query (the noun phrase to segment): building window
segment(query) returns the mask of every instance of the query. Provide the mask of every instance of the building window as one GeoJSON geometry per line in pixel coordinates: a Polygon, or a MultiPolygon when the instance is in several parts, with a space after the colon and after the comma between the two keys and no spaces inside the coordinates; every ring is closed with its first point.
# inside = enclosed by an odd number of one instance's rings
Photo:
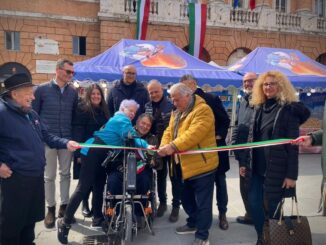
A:
{"type": "Polygon", "coordinates": [[[9,50],[14,50],[19,51],[20,49],[20,33],[18,32],[6,31],[5,34],[5,41],[6,49],[9,50]]]}
{"type": "Polygon", "coordinates": [[[276,0],[276,5],[275,7],[276,11],[285,13],[286,11],[287,13],[287,1],[285,0],[276,0]]]}
{"type": "Polygon", "coordinates": [[[320,17],[325,17],[326,7],[326,3],[325,5],[326,0],[315,0],[315,13],[320,17]]]}
{"type": "Polygon", "coordinates": [[[78,55],[86,55],[86,37],[80,36],[73,36],[73,54],[78,55]]]}

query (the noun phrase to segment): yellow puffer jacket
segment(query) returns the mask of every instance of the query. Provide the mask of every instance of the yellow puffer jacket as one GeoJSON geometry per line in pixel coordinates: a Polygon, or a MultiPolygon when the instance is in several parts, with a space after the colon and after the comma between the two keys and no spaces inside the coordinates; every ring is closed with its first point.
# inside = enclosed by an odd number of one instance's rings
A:
{"type": "MultiPolygon", "coordinates": [[[[171,143],[180,151],[191,150],[201,148],[216,147],[214,116],[212,111],[202,98],[196,95],[195,98],[195,103],[193,108],[186,116],[182,116],[179,123],[177,138],[173,140],[174,122],[175,116],[173,112],[171,115],[169,125],[164,132],[161,143],[161,146],[171,143]]],[[[195,176],[209,172],[217,168],[218,164],[218,156],[216,152],[214,153],[207,153],[184,155],[179,155],[181,164],[182,176],[184,180],[188,179],[195,176]]]]}

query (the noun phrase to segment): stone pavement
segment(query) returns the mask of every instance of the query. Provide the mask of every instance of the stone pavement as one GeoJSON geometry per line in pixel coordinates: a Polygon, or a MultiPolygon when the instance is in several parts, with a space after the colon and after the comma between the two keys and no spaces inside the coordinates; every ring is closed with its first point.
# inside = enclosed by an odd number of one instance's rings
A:
{"type": "MultiPolygon", "coordinates": [[[[297,190],[300,214],[308,217],[312,233],[313,245],[321,245],[326,243],[326,218],[317,213],[320,195],[321,171],[319,154],[306,154],[300,155],[299,179],[297,183],[297,190]]],[[[244,225],[238,224],[235,220],[238,215],[243,215],[244,210],[239,190],[238,166],[233,157],[230,157],[231,163],[231,169],[227,174],[227,179],[229,198],[228,212],[227,214],[230,225],[228,231],[221,231],[217,225],[218,213],[214,200],[214,211],[213,224],[210,231],[210,244],[214,245],[247,244],[255,244],[256,240],[256,234],[253,226],[244,225]]],[[[171,206],[164,217],[156,219],[154,223],[155,236],[150,235],[147,231],[141,231],[135,239],[133,244],[147,244],[164,245],[168,244],[179,245],[186,245],[191,244],[194,238],[193,235],[178,235],[174,233],[176,227],[185,224],[186,214],[182,211],[178,222],[173,224],[168,221],[168,217],[171,206]]],[[[69,235],[69,240],[71,245],[84,244],[106,244],[104,235],[101,231],[90,228],[90,219],[83,220],[80,210],[76,212],[77,224],[73,225],[69,235]]],[[[37,245],[50,245],[59,244],[56,238],[56,229],[49,230],[44,228],[43,221],[36,224],[36,239],[35,241],[37,245]]],[[[169,180],[168,183],[168,197],[171,201],[171,188],[169,180]]],[[[77,181],[73,180],[71,187],[71,192],[76,187],[77,181]]]]}

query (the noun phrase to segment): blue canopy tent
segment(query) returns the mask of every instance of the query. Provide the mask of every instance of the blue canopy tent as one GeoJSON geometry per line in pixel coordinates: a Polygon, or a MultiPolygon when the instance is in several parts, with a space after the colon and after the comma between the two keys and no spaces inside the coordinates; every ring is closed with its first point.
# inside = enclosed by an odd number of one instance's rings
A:
{"type": "Polygon", "coordinates": [[[247,72],[255,72],[260,74],[270,70],[277,70],[287,75],[289,79],[295,87],[302,88],[326,88],[326,66],[322,65],[306,56],[298,50],[261,47],[256,49],[240,60],[233,65],[228,67],[228,70],[238,72],[239,74],[243,74],[247,72]]]}
{"type": "Polygon", "coordinates": [[[137,79],[141,81],[148,81],[152,79],[157,79],[164,84],[172,83],[176,83],[183,74],[191,74],[197,79],[200,86],[207,85],[214,87],[218,85],[225,87],[231,86],[240,87],[241,85],[242,77],[235,73],[222,68],[217,68],[206,63],[190,55],[172,43],[167,41],[130,40],[123,39],[109,49],[97,56],[84,61],[75,63],[74,67],[76,73],[74,79],[81,81],[88,80],[97,81],[102,80],[112,81],[121,78],[122,68],[127,65],[131,64],[135,66],[137,70],[137,79]]]}

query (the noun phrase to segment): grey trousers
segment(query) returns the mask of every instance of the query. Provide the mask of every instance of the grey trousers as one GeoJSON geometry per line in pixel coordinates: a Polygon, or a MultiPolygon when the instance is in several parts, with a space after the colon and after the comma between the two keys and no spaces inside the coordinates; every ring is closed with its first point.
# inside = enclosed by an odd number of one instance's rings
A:
{"type": "Polygon", "coordinates": [[[60,205],[68,203],[69,199],[69,194],[71,174],[70,172],[72,157],[72,153],[65,149],[61,149],[59,150],[50,148],[46,145],[45,152],[46,162],[44,178],[45,184],[45,193],[46,203],[48,207],[52,207],[56,205],[56,200],[55,198],[56,194],[56,190],[55,183],[57,171],[57,162],[59,165],[60,187],[60,205]]]}

